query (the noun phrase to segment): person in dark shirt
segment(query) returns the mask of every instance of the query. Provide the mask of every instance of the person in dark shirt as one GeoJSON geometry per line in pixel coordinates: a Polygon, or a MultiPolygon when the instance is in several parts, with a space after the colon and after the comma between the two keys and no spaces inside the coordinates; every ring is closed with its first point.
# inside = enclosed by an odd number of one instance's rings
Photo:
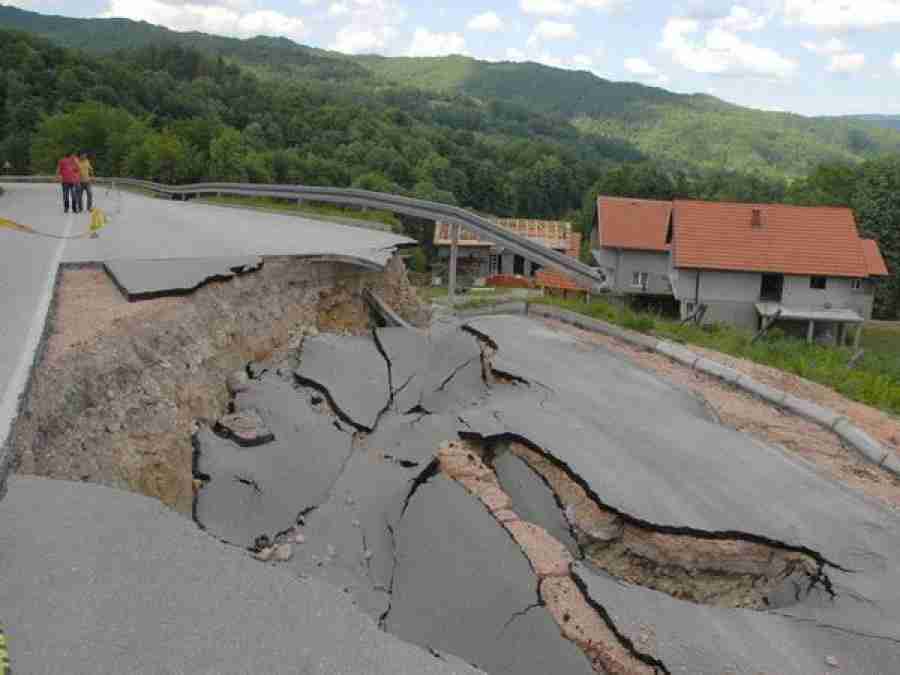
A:
{"type": "Polygon", "coordinates": [[[64,213],[68,213],[71,201],[72,212],[80,212],[80,167],[75,152],[71,152],[69,155],[62,158],[58,161],[57,171],[56,175],[62,186],[64,213]]]}

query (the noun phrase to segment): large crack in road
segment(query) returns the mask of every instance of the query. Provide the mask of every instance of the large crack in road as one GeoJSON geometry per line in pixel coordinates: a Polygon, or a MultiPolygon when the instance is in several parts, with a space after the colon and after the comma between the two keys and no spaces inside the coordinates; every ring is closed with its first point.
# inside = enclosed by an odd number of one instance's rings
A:
{"type": "MultiPolygon", "coordinates": [[[[292,373],[261,372],[235,397],[231,419],[195,434],[195,520],[216,537],[258,552],[289,545],[288,555],[269,557],[301,576],[316,575],[344,589],[384,630],[437,653],[451,654],[492,673],[618,673],[719,672],[728,665],[742,672],[806,673],[826,633],[844,630],[839,657],[849,663],[892,663],[895,655],[850,639],[849,617],[862,622],[858,633],[890,644],[892,626],[878,617],[862,620],[865,602],[872,602],[871,586],[842,558],[797,537],[774,538],[771,532],[697,528],[674,512],[664,525],[611,504],[591,481],[543,438],[531,439],[528,424],[519,432],[520,410],[502,403],[529,401],[544,413],[565,416],[565,382],[540,371],[532,381],[520,365],[495,363],[503,345],[482,329],[443,327],[439,335],[429,336],[405,329],[376,329],[367,337],[325,335],[304,339],[298,368],[292,373]],[[749,642],[789,624],[787,646],[758,657],[734,642],[751,625],[749,642]],[[661,620],[645,609],[662,606],[696,624],[695,634],[661,620]],[[715,645],[701,637],[707,620],[721,636],[715,645]],[[828,618],[852,600],[855,604],[842,620],[828,618]],[[258,432],[248,444],[242,422],[258,432]],[[881,620],[882,630],[866,630],[881,620]]],[[[571,417],[571,425],[584,425],[583,418],[571,417]]]]}

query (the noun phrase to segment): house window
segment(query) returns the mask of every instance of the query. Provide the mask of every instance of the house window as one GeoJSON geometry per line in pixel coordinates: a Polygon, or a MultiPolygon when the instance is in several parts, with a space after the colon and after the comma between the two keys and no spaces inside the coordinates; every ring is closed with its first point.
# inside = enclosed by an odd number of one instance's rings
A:
{"type": "Polygon", "coordinates": [[[853,291],[862,291],[863,287],[862,279],[852,279],[851,283],[851,287],[853,291]]]}
{"type": "Polygon", "coordinates": [[[489,254],[489,276],[493,276],[499,273],[499,268],[500,264],[499,255],[495,254],[489,254]]]}
{"type": "Polygon", "coordinates": [[[649,278],[649,272],[633,272],[632,281],[632,286],[638,288],[645,288],[648,282],[649,278]]]}
{"type": "Polygon", "coordinates": [[[780,274],[763,274],[761,281],[760,299],[764,302],[781,302],[783,297],[784,276],[780,274]]]}
{"type": "Polygon", "coordinates": [[[524,275],[525,269],[525,259],[519,255],[514,255],[513,272],[514,275],[524,275]]]}
{"type": "Polygon", "coordinates": [[[827,277],[821,276],[814,276],[810,278],[810,288],[816,290],[826,290],[827,284],[827,277]]]}

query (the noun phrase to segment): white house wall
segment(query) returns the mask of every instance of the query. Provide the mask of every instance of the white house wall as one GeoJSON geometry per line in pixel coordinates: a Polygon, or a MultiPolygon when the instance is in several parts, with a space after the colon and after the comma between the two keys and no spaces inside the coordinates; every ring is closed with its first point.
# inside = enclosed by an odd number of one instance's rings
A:
{"type": "MultiPolygon", "coordinates": [[[[711,271],[700,271],[699,301],[707,305],[706,322],[716,322],[727,323],[751,329],[756,327],[758,320],[755,304],[759,299],[762,275],[757,273],[711,271]]],[[[697,271],[681,269],[675,284],[676,298],[682,302],[682,315],[686,316],[688,312],[687,303],[695,303],[697,271]]]]}
{"type": "Polygon", "coordinates": [[[632,286],[633,274],[637,272],[645,272],[649,274],[647,293],[665,295],[672,294],[668,283],[669,271],[669,252],[656,252],[602,248],[595,251],[595,260],[602,271],[607,274],[612,290],[617,293],[642,293],[643,290],[632,286]]]}
{"type": "Polygon", "coordinates": [[[783,304],[788,307],[819,309],[836,308],[834,309],[850,308],[854,310],[867,320],[871,318],[874,296],[871,292],[871,283],[867,280],[863,280],[861,290],[853,290],[853,281],[848,278],[828,277],[825,290],[819,290],[811,288],[811,278],[807,276],[790,276],[785,278],[783,304]]]}
{"type": "MultiPolygon", "coordinates": [[[[700,271],[699,301],[708,306],[704,321],[729,323],[752,329],[758,325],[758,316],[754,305],[760,300],[762,273],[714,271],[700,271]]],[[[786,307],[822,310],[829,304],[833,308],[851,308],[866,319],[871,318],[873,299],[871,282],[864,280],[862,290],[853,291],[851,279],[828,277],[826,291],[811,289],[809,276],[785,276],[782,301],[786,307]]],[[[681,269],[675,280],[675,298],[682,302],[682,316],[689,314],[687,304],[695,302],[697,271],[681,269]]]]}

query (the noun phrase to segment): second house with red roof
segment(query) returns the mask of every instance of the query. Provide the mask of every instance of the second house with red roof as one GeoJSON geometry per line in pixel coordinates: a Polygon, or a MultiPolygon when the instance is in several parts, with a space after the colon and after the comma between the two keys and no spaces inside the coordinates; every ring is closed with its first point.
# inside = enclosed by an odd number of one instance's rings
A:
{"type": "Polygon", "coordinates": [[[815,340],[843,342],[851,328],[871,319],[875,280],[889,274],[876,242],[860,237],[852,211],[846,208],[805,207],[771,204],[746,204],[687,201],[659,201],[602,197],[598,198],[590,244],[596,264],[605,272],[611,292],[622,295],[671,298],[683,319],[695,315],[702,307],[704,322],[722,322],[754,330],[771,318],[788,331],[815,340]]]}

